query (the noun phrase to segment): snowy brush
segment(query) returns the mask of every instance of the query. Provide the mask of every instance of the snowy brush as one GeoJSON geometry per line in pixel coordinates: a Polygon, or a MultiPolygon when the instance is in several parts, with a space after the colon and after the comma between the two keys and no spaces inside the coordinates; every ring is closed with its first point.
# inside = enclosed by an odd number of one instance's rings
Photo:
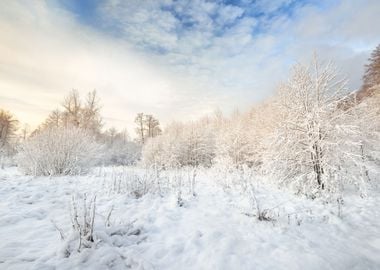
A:
{"type": "Polygon", "coordinates": [[[94,235],[93,237],[96,206],[96,196],[88,200],[86,194],[84,194],[82,199],[80,200],[72,195],[71,204],[71,221],[73,230],[79,235],[78,252],[80,252],[83,248],[87,248],[91,246],[94,241],[94,235]]]}

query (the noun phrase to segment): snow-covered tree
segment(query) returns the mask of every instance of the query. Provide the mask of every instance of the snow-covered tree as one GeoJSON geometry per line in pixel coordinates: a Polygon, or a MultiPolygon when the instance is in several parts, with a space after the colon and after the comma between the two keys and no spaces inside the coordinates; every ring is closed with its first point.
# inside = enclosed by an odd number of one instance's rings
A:
{"type": "Polygon", "coordinates": [[[158,166],[164,168],[176,168],[182,166],[185,152],[183,140],[184,140],[184,124],[178,123],[172,123],[167,127],[162,135],[158,136],[147,141],[146,145],[143,148],[142,154],[142,158],[143,162],[147,165],[151,165],[158,166]]]}
{"type": "Polygon", "coordinates": [[[146,136],[146,129],[144,123],[144,114],[142,113],[138,113],[135,119],[136,128],[135,129],[137,136],[137,137],[136,141],[143,145],[145,144],[146,136]]]}
{"type": "Polygon", "coordinates": [[[62,104],[63,110],[55,109],[57,110],[52,111],[42,125],[38,128],[37,132],[47,128],[72,126],[80,128],[85,130],[95,135],[99,136],[101,132],[102,126],[102,118],[100,114],[100,103],[99,99],[95,90],[88,93],[86,99],[83,101],[80,99],[79,92],[73,89],[68,96],[64,100],[62,104]]]}
{"type": "Polygon", "coordinates": [[[207,119],[202,119],[197,122],[184,124],[174,123],[168,126],[162,135],[158,136],[153,139],[148,140],[144,147],[142,156],[145,163],[159,165],[166,168],[189,166],[204,166],[208,167],[211,166],[214,155],[214,137],[207,119]]]}
{"type": "Polygon", "coordinates": [[[345,81],[338,78],[336,72],[331,63],[323,65],[319,64],[315,58],[311,66],[296,65],[293,69],[290,79],[281,85],[276,104],[280,111],[281,118],[271,138],[270,146],[265,159],[266,171],[276,176],[282,184],[292,185],[300,192],[314,194],[322,190],[334,193],[340,191],[344,183],[353,183],[363,187],[362,168],[363,164],[360,153],[360,144],[356,139],[361,136],[360,128],[355,123],[351,114],[346,110],[341,109],[339,105],[344,98],[345,88],[345,81]]]}
{"type": "Polygon", "coordinates": [[[376,86],[380,85],[380,43],[371,54],[371,55],[369,59],[369,63],[365,66],[366,68],[363,78],[363,89],[368,90],[373,90],[376,86]]]}
{"type": "Polygon", "coordinates": [[[224,165],[226,166],[231,165],[237,167],[245,164],[249,165],[252,159],[252,154],[254,146],[250,142],[250,138],[251,134],[249,124],[249,119],[246,115],[236,114],[230,119],[226,119],[220,127],[219,125],[218,134],[216,140],[216,162],[221,163],[220,165],[224,165]]]}
{"type": "Polygon", "coordinates": [[[138,113],[135,119],[136,128],[135,129],[137,136],[137,137],[136,141],[143,145],[144,144],[146,143],[148,139],[153,138],[161,134],[160,121],[153,116],[154,115],[149,115],[142,113],[138,113]]]}
{"type": "Polygon", "coordinates": [[[215,155],[215,135],[210,122],[207,117],[196,122],[192,122],[187,124],[183,130],[182,139],[182,147],[181,166],[189,166],[196,167],[200,166],[209,167],[211,166],[215,155]]]}
{"type": "Polygon", "coordinates": [[[93,135],[86,131],[77,127],[69,126],[67,127],[54,127],[45,129],[28,138],[20,147],[19,152],[16,157],[18,166],[27,174],[36,175],[72,175],[84,173],[93,165],[97,163],[97,157],[99,153],[99,145],[96,143],[93,135]]]}
{"type": "Polygon", "coordinates": [[[161,131],[160,124],[159,120],[154,117],[151,115],[145,115],[144,123],[146,127],[146,138],[152,138],[157,136],[161,134],[161,131]]]}
{"type": "Polygon", "coordinates": [[[248,138],[251,152],[249,161],[253,169],[257,171],[261,170],[264,160],[264,156],[267,151],[268,145],[268,141],[273,133],[277,125],[281,118],[278,107],[276,106],[276,102],[272,99],[265,100],[266,101],[256,105],[250,110],[247,116],[248,120],[247,127],[249,135],[248,138]]]}
{"type": "Polygon", "coordinates": [[[361,152],[363,159],[368,162],[374,162],[379,165],[380,165],[380,100],[380,84],[371,88],[372,95],[364,98],[360,100],[360,102],[354,104],[351,109],[352,112],[355,117],[357,125],[359,125],[361,131],[362,136],[358,139],[361,143],[361,152]]]}
{"type": "Polygon", "coordinates": [[[92,133],[96,135],[100,135],[103,124],[102,121],[103,121],[101,116],[100,113],[101,106],[100,105],[100,100],[95,89],[87,94],[84,104],[81,109],[81,114],[80,127],[91,132],[92,133]]]}

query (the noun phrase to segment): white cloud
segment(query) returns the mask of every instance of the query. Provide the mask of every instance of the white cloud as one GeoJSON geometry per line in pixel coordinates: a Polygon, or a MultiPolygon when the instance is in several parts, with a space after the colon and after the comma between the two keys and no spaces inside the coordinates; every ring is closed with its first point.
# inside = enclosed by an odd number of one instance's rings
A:
{"type": "Polygon", "coordinates": [[[28,122],[35,126],[43,120],[49,112],[59,106],[62,99],[73,87],[84,93],[96,88],[102,98],[103,108],[103,114],[110,119],[114,120],[110,123],[121,127],[126,126],[131,127],[136,113],[142,111],[149,113],[154,113],[164,120],[174,111],[180,111],[186,100],[181,100],[181,92],[176,90],[180,87],[178,80],[153,63],[146,57],[135,51],[126,42],[111,39],[77,24],[70,15],[60,10],[53,10],[41,1],[40,5],[26,10],[24,5],[15,3],[2,10],[0,18],[0,53],[1,57],[0,68],[0,105],[12,111],[23,121],[28,122]],[[24,19],[18,21],[19,16],[24,19]]]}
{"type": "Polygon", "coordinates": [[[173,1],[169,0],[126,1],[108,0],[99,6],[98,14],[103,25],[102,30],[85,26],[76,20],[73,14],[47,2],[11,1],[0,8],[0,105],[14,111],[23,120],[36,124],[44,118],[49,110],[56,108],[63,96],[73,87],[85,92],[97,88],[104,103],[103,112],[111,124],[121,127],[127,125],[130,130],[136,113],[141,111],[153,113],[165,122],[176,119],[196,118],[218,107],[227,112],[237,107],[246,108],[251,104],[270,95],[279,81],[287,76],[290,65],[297,61],[305,61],[311,57],[314,50],[324,57],[334,60],[343,73],[348,75],[352,89],[359,86],[364,63],[370,52],[380,41],[380,4],[377,0],[359,1],[319,1],[315,4],[296,4],[289,0],[247,2],[240,7],[202,0],[173,1]],[[281,8],[291,4],[295,6],[291,13],[277,12],[281,8]],[[112,29],[113,35],[104,33],[104,29],[112,29]],[[259,18],[248,15],[256,12],[260,13],[259,18]]]}
{"type": "MultiPolygon", "coordinates": [[[[168,40],[175,40],[167,53],[161,56],[163,65],[172,71],[190,77],[199,84],[199,89],[207,89],[216,96],[222,92],[233,105],[228,107],[238,106],[244,100],[253,101],[267,96],[280,79],[284,78],[291,64],[297,61],[304,61],[310,58],[315,50],[324,58],[329,58],[336,61],[338,66],[350,79],[350,88],[356,88],[360,85],[361,71],[366,57],[380,40],[379,28],[373,28],[379,20],[380,5],[378,1],[340,1],[336,2],[318,1],[311,4],[300,4],[292,0],[262,1],[246,2],[245,7],[261,14],[257,19],[243,14],[251,14],[251,10],[245,11],[240,7],[233,7],[222,2],[192,1],[165,2],[155,1],[153,5],[138,5],[139,9],[149,9],[148,14],[154,14],[164,6],[167,14],[173,15],[168,10],[168,6],[177,12],[178,18],[172,19],[170,31],[164,33],[172,36],[168,40]],[[276,11],[294,5],[294,10],[288,13],[276,11]],[[191,22],[190,28],[184,27],[191,22]]],[[[119,14],[129,14],[128,2],[113,7],[119,14]]],[[[149,28],[152,21],[140,25],[142,29],[149,28]]],[[[114,18],[112,9],[108,9],[107,16],[114,18]]],[[[149,43],[154,46],[163,42],[159,40],[149,43]]],[[[194,95],[202,94],[196,91],[194,95]]]]}

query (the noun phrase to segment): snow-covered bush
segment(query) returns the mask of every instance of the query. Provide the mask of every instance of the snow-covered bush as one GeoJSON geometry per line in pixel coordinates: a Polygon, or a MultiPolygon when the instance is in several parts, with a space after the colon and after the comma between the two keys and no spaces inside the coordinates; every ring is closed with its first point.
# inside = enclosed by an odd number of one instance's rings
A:
{"type": "Polygon", "coordinates": [[[0,147],[0,169],[3,169],[7,167],[10,167],[15,165],[14,158],[14,153],[10,154],[9,153],[8,149],[5,149],[0,147]]]}
{"type": "Polygon", "coordinates": [[[237,167],[241,166],[245,164],[250,164],[252,157],[253,150],[255,146],[250,143],[250,138],[249,119],[241,115],[236,115],[229,120],[224,121],[223,125],[219,127],[217,136],[216,141],[216,155],[215,162],[221,165],[226,166],[231,165],[237,167]]]}
{"type": "Polygon", "coordinates": [[[208,118],[199,120],[199,122],[189,123],[184,130],[182,140],[182,144],[184,148],[182,154],[181,165],[184,166],[200,167],[198,166],[209,167],[212,165],[215,154],[215,132],[209,122],[208,118]]]}
{"type": "Polygon", "coordinates": [[[143,162],[147,165],[159,166],[165,168],[172,168],[188,166],[197,167],[199,166],[210,167],[215,155],[215,145],[214,134],[211,129],[204,120],[198,122],[183,124],[174,123],[167,128],[162,135],[158,136],[147,141],[143,148],[142,155],[143,162]]]}
{"type": "Polygon", "coordinates": [[[170,159],[165,158],[164,141],[164,137],[162,135],[155,138],[150,139],[148,142],[146,142],[142,150],[142,160],[145,165],[150,166],[164,167],[168,165],[170,163],[170,159]]]}
{"type": "Polygon", "coordinates": [[[99,137],[98,142],[102,144],[102,149],[101,162],[100,160],[101,165],[133,165],[137,163],[141,156],[141,145],[135,142],[131,141],[128,134],[126,130],[119,132],[115,128],[111,128],[103,132],[99,137]]]}
{"type": "Polygon", "coordinates": [[[87,132],[82,129],[74,127],[62,127],[56,128],[55,127],[45,129],[26,140],[20,147],[19,152],[16,158],[18,166],[27,174],[34,175],[72,175],[84,173],[93,165],[97,162],[97,156],[99,148],[93,137],[87,132]]]}
{"type": "Polygon", "coordinates": [[[103,153],[101,163],[105,165],[132,165],[136,163],[140,159],[141,153],[141,146],[134,142],[129,141],[127,142],[117,141],[112,144],[103,144],[103,153]]]}

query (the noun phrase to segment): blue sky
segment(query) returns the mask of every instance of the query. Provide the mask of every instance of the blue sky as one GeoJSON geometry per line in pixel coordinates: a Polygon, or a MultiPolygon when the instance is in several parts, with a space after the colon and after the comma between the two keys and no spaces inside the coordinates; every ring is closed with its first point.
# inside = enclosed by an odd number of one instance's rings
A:
{"type": "Polygon", "coordinates": [[[35,126],[46,117],[47,113],[58,106],[62,97],[74,87],[83,93],[97,88],[103,102],[103,112],[109,125],[132,128],[134,115],[141,111],[155,114],[165,123],[175,120],[191,120],[213,112],[217,107],[226,113],[236,109],[245,110],[255,103],[272,95],[280,81],[286,79],[290,66],[297,62],[307,62],[316,51],[323,60],[333,60],[343,75],[349,79],[348,88],[353,90],[359,87],[364,64],[370,52],[380,41],[380,2],[376,0],[301,0],[243,0],[237,1],[175,0],[105,0],[101,1],[79,0],[32,1],[17,0],[0,4],[0,56],[0,106],[12,111],[24,122],[28,122],[35,126]]]}
{"type": "MultiPolygon", "coordinates": [[[[202,10],[196,14],[205,13],[213,25],[212,34],[219,37],[225,35],[228,30],[247,18],[256,21],[249,31],[252,36],[256,36],[265,33],[269,25],[271,20],[281,17],[292,18],[297,9],[306,5],[310,5],[322,10],[333,6],[336,1],[327,1],[303,0],[297,1],[293,0],[279,1],[249,1],[251,0],[233,1],[123,1],[97,1],[83,0],[79,1],[75,0],[59,0],[55,2],[49,4],[65,9],[74,14],[76,19],[80,24],[87,25],[106,34],[119,38],[123,38],[128,40],[134,44],[137,48],[146,50],[149,53],[167,54],[169,52],[164,44],[160,44],[143,40],[136,42],[125,28],[125,23],[133,24],[137,22],[132,18],[126,19],[136,12],[150,11],[153,17],[155,12],[161,12],[162,18],[169,17],[173,18],[174,27],[169,32],[179,38],[186,33],[197,29],[203,23],[193,14],[194,7],[199,7],[200,3],[207,3],[210,7],[210,11],[202,10]],[[122,17],[128,17],[124,19],[112,13],[104,12],[107,8],[111,10],[120,8],[122,17]],[[229,20],[223,21],[227,16],[229,16],[229,20]],[[130,2],[134,2],[134,4],[130,6],[130,2]],[[236,12],[236,16],[230,16],[236,12]]],[[[144,27],[140,23],[136,27],[144,27]]]]}

